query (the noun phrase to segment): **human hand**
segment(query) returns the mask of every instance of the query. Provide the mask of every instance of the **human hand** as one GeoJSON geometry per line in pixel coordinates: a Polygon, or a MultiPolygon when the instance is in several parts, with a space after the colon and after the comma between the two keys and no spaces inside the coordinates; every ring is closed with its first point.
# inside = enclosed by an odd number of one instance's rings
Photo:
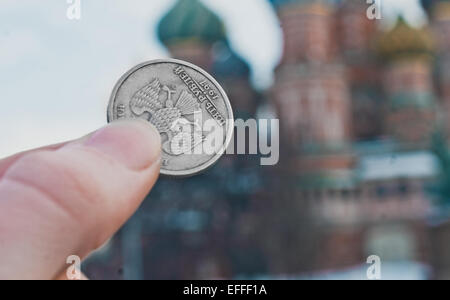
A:
{"type": "Polygon", "coordinates": [[[67,256],[74,255],[83,258],[106,242],[124,223],[133,214],[154,184],[159,174],[160,162],[160,135],[150,123],[138,120],[131,121],[117,121],[89,135],[77,140],[21,153],[0,161],[0,279],[56,279],[65,277],[67,256]]]}

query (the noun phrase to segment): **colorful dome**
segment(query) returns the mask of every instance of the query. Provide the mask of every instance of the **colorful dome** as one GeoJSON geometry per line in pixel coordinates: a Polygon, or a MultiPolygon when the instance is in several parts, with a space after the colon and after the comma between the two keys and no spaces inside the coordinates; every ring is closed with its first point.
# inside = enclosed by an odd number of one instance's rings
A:
{"type": "Polygon", "coordinates": [[[224,40],[226,35],[224,25],[220,18],[198,0],[178,0],[174,6],[170,10],[161,20],[158,26],[158,38],[166,45],[176,42],[192,39],[197,39],[203,42],[212,44],[217,41],[224,40]]]}
{"type": "Polygon", "coordinates": [[[400,16],[394,28],[381,36],[378,42],[377,48],[379,56],[384,60],[390,61],[404,58],[426,56],[430,56],[433,54],[434,44],[432,34],[425,29],[417,29],[412,27],[400,16]]]}

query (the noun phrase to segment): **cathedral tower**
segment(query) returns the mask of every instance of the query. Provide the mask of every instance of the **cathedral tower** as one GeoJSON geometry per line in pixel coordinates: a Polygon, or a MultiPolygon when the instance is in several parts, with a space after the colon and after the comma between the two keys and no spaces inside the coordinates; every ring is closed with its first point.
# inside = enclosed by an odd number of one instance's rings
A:
{"type": "Polygon", "coordinates": [[[433,42],[431,33],[425,29],[417,29],[410,26],[403,18],[399,18],[395,27],[381,36],[378,43],[378,53],[384,63],[383,84],[387,99],[387,133],[403,144],[421,144],[426,143],[435,126],[435,100],[432,74],[433,42]]]}
{"type": "Polygon", "coordinates": [[[333,174],[333,181],[347,180],[352,159],[348,151],[348,144],[351,139],[351,99],[346,67],[341,63],[340,58],[337,54],[337,43],[335,11],[334,1],[290,0],[274,0],[273,3],[278,13],[284,36],[284,53],[280,64],[275,71],[275,83],[273,89],[273,97],[280,121],[280,127],[283,144],[289,148],[291,159],[296,162],[290,161],[288,165],[296,172],[302,173],[302,177],[314,177],[333,174]]]}

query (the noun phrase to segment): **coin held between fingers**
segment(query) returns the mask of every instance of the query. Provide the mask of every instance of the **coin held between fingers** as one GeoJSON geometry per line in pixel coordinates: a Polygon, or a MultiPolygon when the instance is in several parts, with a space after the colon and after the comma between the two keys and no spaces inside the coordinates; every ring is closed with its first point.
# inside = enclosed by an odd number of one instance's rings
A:
{"type": "Polygon", "coordinates": [[[148,61],[133,68],[123,75],[116,85],[112,93],[108,109],[108,122],[124,119],[141,119],[154,125],[160,134],[162,146],[161,159],[161,174],[172,176],[190,176],[203,171],[211,166],[221,157],[231,140],[234,124],[232,108],[227,96],[220,85],[207,72],[192,64],[183,61],[172,59],[148,61]]]}

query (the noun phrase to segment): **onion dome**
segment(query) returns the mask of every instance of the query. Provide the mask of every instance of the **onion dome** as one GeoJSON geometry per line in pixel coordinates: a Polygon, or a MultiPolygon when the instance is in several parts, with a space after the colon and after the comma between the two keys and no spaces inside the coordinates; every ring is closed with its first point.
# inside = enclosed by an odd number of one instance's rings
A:
{"type": "Polygon", "coordinates": [[[434,49],[434,44],[432,34],[427,30],[423,28],[419,29],[411,27],[401,16],[392,30],[385,33],[379,38],[377,46],[377,51],[381,59],[387,61],[391,61],[406,58],[431,57],[434,49]]]}
{"type": "Polygon", "coordinates": [[[173,43],[181,42],[192,39],[198,40],[202,42],[212,44],[220,40],[224,40],[226,36],[224,24],[219,17],[198,0],[178,0],[175,4],[161,20],[158,26],[157,31],[159,39],[167,46],[173,43]]]}

